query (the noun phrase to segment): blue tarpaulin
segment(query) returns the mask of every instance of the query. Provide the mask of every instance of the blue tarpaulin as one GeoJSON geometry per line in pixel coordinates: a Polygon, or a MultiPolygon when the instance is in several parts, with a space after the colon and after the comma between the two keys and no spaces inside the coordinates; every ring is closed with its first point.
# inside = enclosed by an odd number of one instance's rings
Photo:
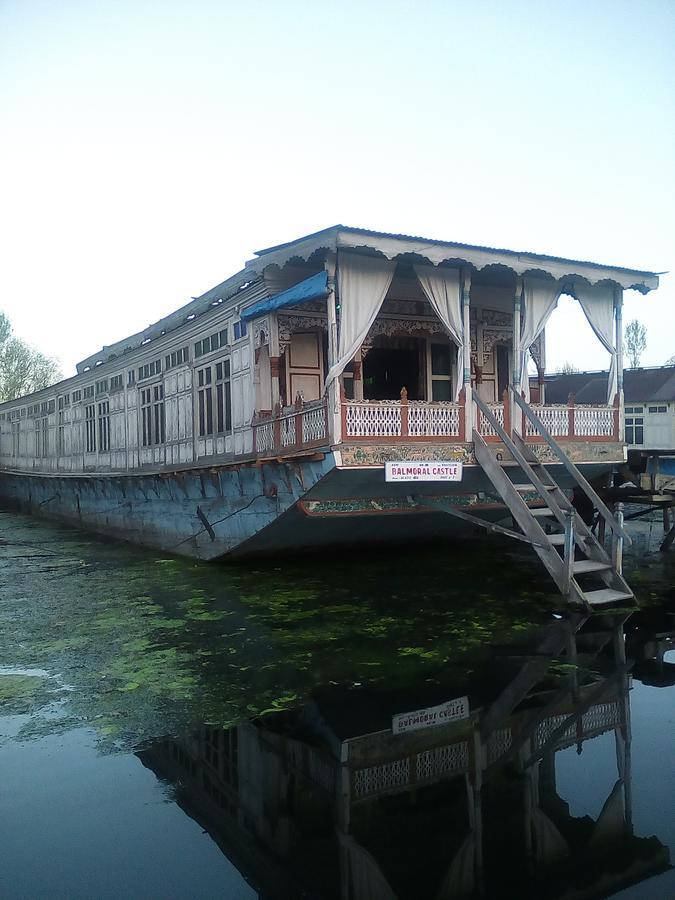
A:
{"type": "Polygon", "coordinates": [[[297,305],[324,298],[328,296],[327,279],[327,274],[325,270],[310,277],[278,294],[260,301],[241,313],[241,319],[247,320],[256,318],[270,311],[297,305]]]}

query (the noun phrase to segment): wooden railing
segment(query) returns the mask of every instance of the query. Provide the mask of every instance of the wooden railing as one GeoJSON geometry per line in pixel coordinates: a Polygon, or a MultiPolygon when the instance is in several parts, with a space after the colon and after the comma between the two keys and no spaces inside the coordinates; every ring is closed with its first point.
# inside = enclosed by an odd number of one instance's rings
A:
{"type": "MultiPolygon", "coordinates": [[[[553,438],[563,440],[586,442],[593,441],[608,441],[617,442],[621,441],[619,414],[619,398],[616,394],[613,406],[587,405],[576,405],[575,396],[571,394],[566,405],[531,404],[531,409],[553,438]]],[[[542,438],[539,431],[532,422],[527,419],[525,412],[521,410],[522,420],[522,435],[527,442],[540,442],[542,438]]]]}
{"type": "Polygon", "coordinates": [[[401,401],[385,400],[349,400],[342,396],[341,404],[342,422],[342,441],[353,441],[446,441],[465,442],[464,396],[460,394],[460,402],[439,402],[409,401],[405,387],[401,392],[401,401]]]}
{"type": "Polygon", "coordinates": [[[281,409],[270,415],[258,414],[253,420],[253,452],[259,455],[270,455],[312,448],[328,444],[328,420],[326,399],[305,403],[298,398],[294,406],[281,409]]]}
{"type": "MultiPolygon", "coordinates": [[[[570,394],[567,405],[541,404],[529,404],[532,410],[550,434],[555,440],[589,442],[607,441],[616,442],[621,441],[619,417],[619,401],[618,394],[612,406],[588,405],[577,405],[574,396],[570,394]]],[[[511,409],[507,390],[500,403],[490,403],[486,404],[499,423],[507,433],[511,435],[511,409]]],[[[499,442],[500,438],[476,404],[476,429],[487,442],[499,442]]],[[[526,441],[535,443],[542,442],[543,438],[533,423],[527,419],[525,413],[521,411],[521,433],[526,441]]]]}

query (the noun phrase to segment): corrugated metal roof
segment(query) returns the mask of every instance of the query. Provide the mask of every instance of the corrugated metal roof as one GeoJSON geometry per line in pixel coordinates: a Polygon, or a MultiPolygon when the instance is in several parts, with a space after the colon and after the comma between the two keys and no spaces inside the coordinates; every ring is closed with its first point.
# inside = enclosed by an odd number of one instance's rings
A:
{"type": "Polygon", "coordinates": [[[406,234],[380,232],[358,227],[345,226],[338,224],[292,241],[255,251],[255,256],[260,257],[284,249],[291,247],[296,244],[334,232],[346,231],[376,238],[421,242],[436,246],[446,246],[464,250],[472,250],[484,252],[504,254],[516,257],[525,256],[532,257],[547,262],[560,262],[568,264],[589,266],[595,268],[609,268],[636,275],[655,277],[665,272],[654,272],[588,261],[550,255],[529,251],[476,245],[406,234]]]}
{"type": "MultiPolygon", "coordinates": [[[[624,371],[624,395],[626,403],[669,402],[675,401],[675,365],[662,367],[629,369],[624,371]]],[[[580,403],[606,403],[608,371],[549,375],[545,379],[547,402],[565,404],[570,393],[574,394],[576,401],[580,403]]]]}

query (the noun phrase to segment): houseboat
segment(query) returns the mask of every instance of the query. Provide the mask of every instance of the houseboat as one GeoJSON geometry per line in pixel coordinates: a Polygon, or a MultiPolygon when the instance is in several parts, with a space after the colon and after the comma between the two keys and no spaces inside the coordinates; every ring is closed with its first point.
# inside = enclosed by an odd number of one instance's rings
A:
{"type": "Polygon", "coordinates": [[[240,272],[139,333],[100,350],[77,365],[77,375],[54,386],[0,406],[0,498],[22,508],[170,552],[206,559],[343,543],[419,539],[479,525],[530,543],[563,593],[574,602],[595,603],[632,596],[611,559],[566,498],[571,487],[586,493],[619,543],[624,529],[593,491],[588,481],[624,462],[621,325],[623,290],[651,291],[659,285],[654,273],[547,256],[336,226],[256,253],[240,272]],[[544,382],[547,322],[562,292],[575,297],[612,361],[602,402],[550,404],[542,394],[530,403],[528,367],[530,360],[544,382]],[[589,599],[579,577],[594,574],[603,584],[589,599]]]}

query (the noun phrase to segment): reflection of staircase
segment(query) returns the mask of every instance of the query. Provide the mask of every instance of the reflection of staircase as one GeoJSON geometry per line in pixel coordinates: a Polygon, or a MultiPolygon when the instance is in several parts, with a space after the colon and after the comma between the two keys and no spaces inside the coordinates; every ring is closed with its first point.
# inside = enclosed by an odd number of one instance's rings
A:
{"type": "MultiPolygon", "coordinates": [[[[529,447],[518,435],[510,436],[481,399],[476,395],[475,400],[482,414],[503,442],[518,465],[506,468],[480,434],[474,429],[473,436],[476,458],[502,499],[526,539],[532,546],[563,595],[570,602],[587,608],[633,600],[634,594],[621,575],[619,568],[575,510],[570,501],[529,447]],[[541,505],[531,509],[522,498],[522,493],[537,493],[541,505]],[[509,475],[514,472],[524,474],[525,483],[517,483],[509,475]]],[[[612,514],[523,399],[514,393],[515,398],[526,416],[599,512],[614,535],[615,545],[628,538],[612,514]]]]}

